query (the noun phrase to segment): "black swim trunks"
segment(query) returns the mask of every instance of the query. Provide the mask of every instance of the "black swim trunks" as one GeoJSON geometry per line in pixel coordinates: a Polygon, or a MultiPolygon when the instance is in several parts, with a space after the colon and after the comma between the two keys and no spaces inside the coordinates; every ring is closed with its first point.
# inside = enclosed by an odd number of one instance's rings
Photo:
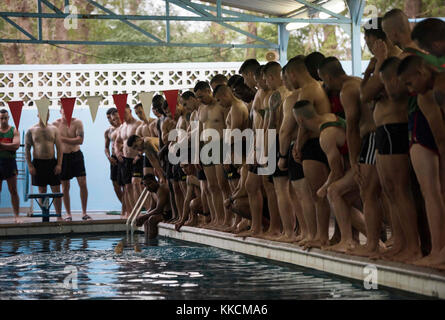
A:
{"type": "Polygon", "coordinates": [[[408,123],[397,123],[393,124],[388,124],[377,127],[376,134],[376,148],[381,156],[382,155],[408,154],[409,150],[408,123]]]}
{"type": "Polygon", "coordinates": [[[439,154],[437,146],[429,124],[427,120],[420,109],[418,109],[409,115],[409,129],[411,138],[410,139],[410,145],[417,143],[430,150],[437,154],[439,154]]]}
{"type": "Polygon", "coordinates": [[[142,178],[143,176],[143,161],[144,161],[143,157],[140,157],[133,166],[132,173],[132,177],[138,178],[142,178]]]}
{"type": "Polygon", "coordinates": [[[120,183],[122,183],[122,185],[127,185],[132,183],[133,169],[133,158],[129,158],[123,157],[123,161],[120,165],[120,171],[121,179],[120,183]]]}
{"type": "Polygon", "coordinates": [[[312,160],[317,161],[323,163],[327,166],[329,167],[328,159],[327,158],[319,143],[319,139],[318,137],[316,138],[312,138],[308,140],[307,141],[302,148],[301,153],[302,151],[302,161],[307,160],[312,160]]]}
{"type": "Polygon", "coordinates": [[[187,179],[187,176],[182,169],[178,163],[177,165],[173,165],[174,175],[174,181],[178,181],[179,182],[183,181],[184,183],[187,179]]]}
{"type": "Polygon", "coordinates": [[[70,180],[75,177],[79,177],[86,176],[86,173],[83,154],[80,149],[79,151],[70,153],[64,153],[62,161],[62,170],[60,176],[60,180],[70,180]]]}
{"type": "Polygon", "coordinates": [[[143,167],[146,168],[153,168],[153,167],[150,161],[147,156],[144,156],[143,161],[143,167]]]}
{"type": "Polygon", "coordinates": [[[288,156],[287,167],[288,165],[288,172],[290,181],[296,181],[304,178],[304,175],[303,168],[302,164],[295,161],[292,154],[292,150],[294,145],[294,143],[292,142],[289,149],[288,156]]]}
{"type": "Polygon", "coordinates": [[[197,180],[204,181],[206,180],[206,176],[204,170],[199,170],[196,175],[196,177],[199,179],[197,180]]]}
{"type": "Polygon", "coordinates": [[[230,168],[227,172],[224,168],[224,177],[228,180],[232,180],[241,178],[236,167],[231,164],[230,163],[230,168]]]}
{"type": "Polygon", "coordinates": [[[6,180],[17,175],[17,168],[16,159],[14,158],[0,158],[0,183],[2,180],[6,180]]]}
{"type": "MultiPolygon", "coordinates": [[[[117,182],[119,177],[119,168],[118,164],[114,165],[110,162],[110,178],[113,182],[117,182]]],[[[112,155],[111,158],[116,159],[114,160],[118,161],[116,156],[114,155],[112,155]]]]}
{"type": "Polygon", "coordinates": [[[276,136],[275,146],[276,154],[276,167],[275,172],[271,175],[273,176],[269,176],[269,179],[272,179],[272,177],[288,177],[288,170],[283,171],[279,169],[278,164],[280,157],[279,137],[277,134],[276,136]]]}
{"type": "Polygon", "coordinates": [[[371,165],[375,165],[376,163],[376,132],[368,132],[362,139],[361,149],[359,159],[359,163],[371,165]]]}
{"type": "Polygon", "coordinates": [[[61,180],[59,175],[54,175],[54,170],[57,164],[57,159],[33,159],[32,163],[36,170],[36,175],[32,175],[32,186],[38,186],[45,187],[48,185],[52,186],[56,186],[61,184],[61,180]]]}

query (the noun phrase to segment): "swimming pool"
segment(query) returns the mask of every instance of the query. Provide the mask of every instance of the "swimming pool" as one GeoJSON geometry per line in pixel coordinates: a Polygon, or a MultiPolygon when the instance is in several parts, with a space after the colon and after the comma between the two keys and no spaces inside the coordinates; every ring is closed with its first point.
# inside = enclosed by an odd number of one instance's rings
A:
{"type": "Polygon", "coordinates": [[[142,236],[138,239],[139,247],[135,250],[134,246],[125,246],[121,254],[116,253],[114,248],[125,237],[118,235],[80,235],[70,237],[66,236],[0,240],[0,299],[176,299],[180,300],[247,299],[293,299],[418,299],[424,297],[407,293],[379,288],[378,290],[366,290],[360,282],[335,277],[329,274],[271,261],[212,247],[161,237],[147,245],[143,244],[142,236]]]}

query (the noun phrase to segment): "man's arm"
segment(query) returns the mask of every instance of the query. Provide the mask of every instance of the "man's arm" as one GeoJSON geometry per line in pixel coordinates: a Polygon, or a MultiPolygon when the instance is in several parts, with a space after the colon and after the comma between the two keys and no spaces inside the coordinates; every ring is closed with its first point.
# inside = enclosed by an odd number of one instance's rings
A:
{"type": "Polygon", "coordinates": [[[269,129],[276,129],[277,125],[277,119],[279,119],[279,114],[280,109],[279,107],[282,102],[281,93],[277,90],[270,96],[269,100],[269,104],[270,112],[269,111],[270,116],[268,126],[269,129]]]}
{"type": "Polygon", "coordinates": [[[357,163],[359,157],[361,144],[360,131],[359,120],[360,122],[360,102],[361,104],[360,95],[360,90],[358,86],[352,86],[350,85],[342,90],[340,94],[340,99],[341,103],[344,107],[347,125],[346,128],[346,136],[348,143],[349,155],[349,159],[352,166],[357,163]]]}
{"type": "Polygon", "coordinates": [[[422,112],[427,120],[431,129],[434,139],[439,150],[440,157],[445,157],[445,121],[443,116],[441,110],[435,102],[432,93],[430,96],[424,97],[426,103],[419,103],[419,107],[422,112]]]}
{"type": "Polygon", "coordinates": [[[31,158],[31,149],[33,145],[33,141],[31,129],[26,132],[25,139],[25,158],[28,166],[29,172],[30,170],[31,175],[35,175],[35,169],[32,163],[31,158]]]}
{"type": "MultiPolygon", "coordinates": [[[[123,146],[123,140],[120,134],[120,130],[119,132],[117,132],[115,141],[114,145],[114,149],[116,157],[121,161],[122,161],[122,156],[123,156],[122,152],[123,146]]],[[[120,129],[115,129],[118,130],[120,129]]]]}
{"type": "Polygon", "coordinates": [[[61,144],[59,131],[56,128],[55,131],[55,143],[57,154],[57,164],[54,170],[55,175],[60,174],[62,166],[63,153],[62,152],[62,146],[61,144]]]}
{"type": "Polygon", "coordinates": [[[287,101],[285,101],[283,108],[284,115],[282,124],[279,131],[279,143],[280,149],[279,151],[281,155],[286,155],[288,152],[290,146],[292,134],[297,128],[297,124],[293,115],[292,110],[292,105],[287,101]]]}
{"type": "MultiPolygon", "coordinates": [[[[156,149],[150,141],[149,142],[145,144],[145,146],[144,150],[145,154],[149,160],[154,169],[156,169],[160,174],[164,173],[159,161],[158,156],[156,149]]],[[[162,178],[164,177],[160,177],[158,178],[162,178]]]]}
{"type": "Polygon", "coordinates": [[[109,137],[109,130],[111,129],[107,129],[104,134],[105,142],[105,154],[108,159],[109,160],[111,161],[110,149],[110,145],[111,141],[109,137]]]}
{"type": "Polygon", "coordinates": [[[60,140],[63,144],[64,143],[72,145],[82,145],[84,140],[84,134],[83,125],[81,121],[76,122],[76,128],[75,132],[76,136],[75,138],[66,137],[59,135],[60,136],[60,140]]]}
{"type": "Polygon", "coordinates": [[[433,90],[434,97],[437,104],[445,111],[445,72],[441,72],[436,78],[433,90]]]}
{"type": "Polygon", "coordinates": [[[376,96],[382,91],[384,87],[379,77],[379,71],[381,66],[385,60],[388,56],[388,51],[385,43],[381,40],[376,40],[373,50],[375,53],[375,66],[374,70],[373,75],[366,79],[361,83],[361,99],[362,103],[368,103],[375,99],[376,96]]]}
{"type": "Polygon", "coordinates": [[[151,215],[163,214],[164,209],[169,201],[169,191],[164,185],[160,185],[157,194],[157,198],[156,207],[146,214],[151,215]]]}
{"type": "Polygon", "coordinates": [[[16,151],[20,146],[20,135],[17,129],[15,128],[14,127],[13,139],[12,143],[0,143],[0,150],[16,151]]]}

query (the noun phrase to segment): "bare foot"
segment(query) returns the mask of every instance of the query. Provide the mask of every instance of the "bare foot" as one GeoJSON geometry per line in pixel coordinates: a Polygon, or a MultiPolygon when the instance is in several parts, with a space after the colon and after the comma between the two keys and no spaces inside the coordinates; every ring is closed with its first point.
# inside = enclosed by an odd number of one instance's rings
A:
{"type": "Polygon", "coordinates": [[[297,238],[295,234],[290,235],[292,236],[288,236],[284,234],[282,235],[278,238],[275,240],[279,242],[292,243],[298,241],[296,240],[297,238]]]}
{"type": "Polygon", "coordinates": [[[396,261],[408,263],[411,263],[422,258],[422,254],[421,253],[420,248],[414,250],[407,248],[406,248],[400,252],[396,255],[393,256],[393,260],[396,261]]]}
{"type": "Polygon", "coordinates": [[[432,267],[436,265],[440,265],[442,261],[441,261],[439,253],[433,253],[435,254],[431,254],[420,259],[412,262],[412,264],[419,266],[432,267]]]}
{"type": "Polygon", "coordinates": [[[378,246],[374,248],[371,247],[367,245],[363,245],[359,246],[356,246],[356,247],[349,250],[348,251],[349,254],[362,257],[366,257],[375,256],[377,253],[378,255],[380,254],[378,246]]]}
{"type": "Polygon", "coordinates": [[[322,247],[323,250],[332,251],[343,253],[345,253],[355,248],[358,244],[356,241],[352,240],[347,240],[349,241],[341,241],[337,244],[332,246],[322,247]]]}
{"type": "Polygon", "coordinates": [[[20,224],[23,223],[23,220],[18,217],[15,217],[15,222],[16,224],[20,224]]]}
{"type": "Polygon", "coordinates": [[[321,249],[321,248],[329,245],[329,240],[324,242],[319,239],[315,239],[313,240],[307,241],[305,245],[304,244],[304,249],[317,248],[321,249]]]}

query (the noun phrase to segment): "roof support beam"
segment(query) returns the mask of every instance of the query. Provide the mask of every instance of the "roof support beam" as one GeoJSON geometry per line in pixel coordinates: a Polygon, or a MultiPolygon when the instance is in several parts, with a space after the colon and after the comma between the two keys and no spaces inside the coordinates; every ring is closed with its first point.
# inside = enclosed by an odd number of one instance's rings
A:
{"type": "Polygon", "coordinates": [[[278,27],[279,50],[279,59],[281,66],[284,66],[287,62],[287,54],[288,44],[290,33],[286,28],[286,24],[279,24],[278,27]]]}
{"type": "MultiPolygon", "coordinates": [[[[138,15],[118,15],[96,14],[81,14],[76,14],[77,19],[94,19],[117,20],[125,21],[128,20],[148,20],[163,21],[167,20],[172,21],[212,21],[217,22],[222,20],[215,16],[202,17],[204,16],[160,16],[138,15]]],[[[302,22],[306,22],[314,24],[350,24],[350,19],[346,20],[332,19],[333,18],[325,19],[313,19],[291,18],[284,18],[274,17],[270,18],[262,17],[257,17],[253,18],[249,17],[238,17],[222,17],[223,21],[228,22],[247,22],[270,23],[277,24],[281,23],[302,22]]],[[[13,17],[19,17],[40,18],[51,19],[53,18],[64,19],[70,14],[68,13],[60,14],[52,13],[20,12],[0,12],[0,16],[13,17]]],[[[174,1],[170,0],[170,4],[174,1]]]]}
{"type": "Polygon", "coordinates": [[[332,16],[342,20],[346,19],[348,20],[350,19],[340,14],[338,14],[327,9],[323,7],[312,3],[305,0],[294,0],[299,3],[300,3],[317,10],[328,14],[332,16]]]}
{"type": "MultiPolygon", "coordinates": [[[[169,0],[177,5],[185,9],[194,13],[199,12],[197,13],[205,17],[215,17],[203,8],[200,7],[200,4],[193,3],[189,1],[185,0],[169,0]]],[[[246,36],[256,40],[264,43],[270,46],[270,48],[276,48],[277,44],[271,42],[258,36],[243,30],[221,21],[220,19],[215,22],[229,29],[233,30],[246,36]]]]}
{"type": "Polygon", "coordinates": [[[129,26],[145,35],[150,38],[158,42],[162,42],[162,40],[150,33],[136,25],[126,20],[122,19],[119,18],[115,13],[101,5],[95,1],[93,0],[86,0],[86,1],[105,12],[109,14],[108,15],[112,16],[116,19],[121,21],[129,26]]]}
{"type": "Polygon", "coordinates": [[[52,3],[47,0],[42,0],[40,1],[46,5],[46,6],[52,10],[57,13],[64,13],[59,9],[52,3]]]}
{"type": "MultiPolygon", "coordinates": [[[[160,42],[162,43],[154,42],[137,42],[115,41],[89,41],[67,40],[53,40],[9,39],[0,39],[0,43],[16,43],[39,44],[69,44],[76,45],[110,45],[133,46],[140,46],[157,47],[161,46],[170,47],[205,47],[228,48],[239,48],[243,49],[248,48],[257,48],[270,49],[271,47],[267,45],[259,44],[227,44],[205,43],[172,43],[160,42]]],[[[279,47],[276,44],[274,48],[279,47]]]]}
{"type": "MultiPolygon", "coordinates": [[[[38,19],[38,39],[41,40],[42,40],[42,16],[39,16],[38,19]]],[[[41,14],[42,14],[42,7],[41,2],[42,1],[38,0],[37,5],[38,9],[38,13],[41,14]]]]}
{"type": "Polygon", "coordinates": [[[7,17],[1,17],[15,28],[26,36],[30,39],[35,40],[37,40],[34,36],[24,29],[19,25],[9,18],[7,17]]]}
{"type": "Polygon", "coordinates": [[[348,7],[351,14],[351,38],[352,42],[351,46],[352,64],[352,71],[354,76],[360,76],[362,68],[361,67],[362,56],[361,43],[361,22],[365,5],[366,0],[347,0],[348,7]]]}
{"type": "MultiPolygon", "coordinates": [[[[170,42],[170,21],[168,20],[166,20],[166,42],[170,42]]],[[[169,0],[167,0],[165,1],[166,9],[166,16],[168,17],[170,15],[170,11],[169,0]]]]}

